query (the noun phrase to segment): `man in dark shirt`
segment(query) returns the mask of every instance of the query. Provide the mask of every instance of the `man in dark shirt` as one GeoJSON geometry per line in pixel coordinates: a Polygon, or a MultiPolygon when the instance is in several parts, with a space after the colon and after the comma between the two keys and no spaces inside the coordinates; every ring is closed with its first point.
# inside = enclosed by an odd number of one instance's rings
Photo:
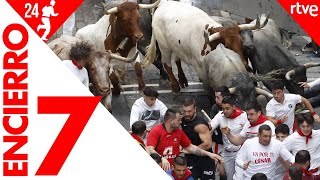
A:
{"type": "MultiPolygon", "coordinates": [[[[194,145],[195,145],[202,149],[207,151],[212,152],[212,140],[211,135],[209,129],[209,125],[205,119],[201,117],[196,115],[196,109],[195,100],[190,98],[186,98],[183,105],[183,110],[184,116],[182,119],[182,123],[181,125],[182,129],[194,145]]],[[[215,163],[213,160],[207,157],[201,157],[190,154],[186,154],[188,168],[192,171],[192,175],[194,179],[198,179],[205,180],[214,179],[215,177],[214,169],[215,163]]]]}

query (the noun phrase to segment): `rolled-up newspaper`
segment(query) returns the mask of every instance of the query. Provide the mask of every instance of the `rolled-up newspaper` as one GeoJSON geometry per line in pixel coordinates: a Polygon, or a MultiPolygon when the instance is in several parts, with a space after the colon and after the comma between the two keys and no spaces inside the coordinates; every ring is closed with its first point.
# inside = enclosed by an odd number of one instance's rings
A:
{"type": "MultiPolygon", "coordinates": [[[[211,129],[210,121],[211,123],[211,119],[206,112],[202,109],[201,111],[205,117],[205,118],[209,124],[209,125],[211,129]]],[[[216,135],[218,135],[218,132],[215,130],[212,132],[216,135]]]]}
{"type": "Polygon", "coordinates": [[[202,109],[201,111],[205,117],[205,118],[209,123],[211,120],[211,119],[206,112],[202,109]]]}

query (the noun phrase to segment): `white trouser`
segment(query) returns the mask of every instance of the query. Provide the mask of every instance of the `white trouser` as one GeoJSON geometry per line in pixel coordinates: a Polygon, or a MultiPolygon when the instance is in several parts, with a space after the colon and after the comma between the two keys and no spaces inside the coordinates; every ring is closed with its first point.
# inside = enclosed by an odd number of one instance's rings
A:
{"type": "Polygon", "coordinates": [[[63,30],[62,35],[72,36],[73,31],[75,24],[75,13],[72,13],[70,17],[64,22],[63,26],[63,30]]]}
{"type": "Polygon", "coordinates": [[[227,177],[227,180],[233,180],[233,177],[235,173],[235,162],[236,156],[238,152],[239,151],[233,152],[229,152],[225,150],[224,151],[224,165],[227,177]]]}

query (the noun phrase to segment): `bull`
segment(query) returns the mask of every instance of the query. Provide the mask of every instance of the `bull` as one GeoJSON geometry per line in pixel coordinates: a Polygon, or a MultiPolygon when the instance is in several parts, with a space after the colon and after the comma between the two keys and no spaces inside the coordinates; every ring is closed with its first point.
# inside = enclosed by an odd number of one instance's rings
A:
{"type": "MultiPolygon", "coordinates": [[[[227,47],[233,50],[239,54],[243,63],[247,66],[247,61],[243,55],[242,42],[240,34],[241,30],[251,29],[252,30],[261,27],[264,23],[261,25],[259,20],[255,25],[247,24],[230,27],[224,27],[210,18],[204,11],[185,3],[170,1],[163,1],[153,15],[152,25],[153,32],[150,45],[145,60],[145,66],[153,62],[156,55],[156,42],[157,40],[162,56],[162,61],[169,76],[173,93],[178,93],[180,89],[178,81],[176,80],[172,71],[171,64],[172,59],[176,61],[179,58],[192,65],[195,69],[200,80],[204,79],[205,74],[203,71],[203,60],[206,54],[207,54],[217,46],[217,44],[222,43],[227,47]],[[203,35],[204,31],[210,34],[207,42],[203,35]]],[[[179,79],[183,72],[181,67],[178,66],[178,73],[179,79]]]]}
{"type": "MultiPolygon", "coordinates": [[[[138,4],[134,2],[125,2],[120,4],[116,7],[106,10],[106,14],[95,24],[88,25],[81,29],[76,33],[76,37],[78,37],[89,42],[94,45],[97,49],[101,51],[105,49],[109,50],[113,53],[117,53],[124,57],[132,56],[137,50],[137,41],[144,36],[140,28],[140,18],[139,9],[148,9],[156,7],[159,4],[160,0],[158,0],[152,4],[138,4]]],[[[112,61],[111,64],[110,79],[113,85],[113,92],[116,94],[120,94],[121,89],[119,83],[119,78],[123,80],[125,69],[125,64],[118,61],[112,61]]],[[[139,87],[139,91],[143,91],[145,84],[143,80],[141,66],[139,57],[133,63],[138,82],[139,87]]]]}
{"type": "Polygon", "coordinates": [[[227,48],[222,44],[219,44],[216,49],[210,52],[204,59],[204,70],[206,77],[203,81],[204,89],[215,89],[221,86],[227,86],[232,94],[234,94],[237,105],[237,107],[243,108],[249,103],[256,102],[256,96],[260,94],[266,96],[266,98],[272,98],[272,94],[271,94],[264,90],[256,87],[255,84],[262,77],[256,77],[249,73],[247,71],[241,60],[241,57],[235,52],[227,48]]]}
{"type": "MultiPolygon", "coordinates": [[[[133,62],[136,58],[137,54],[132,58],[125,58],[109,52],[105,50],[101,51],[97,51],[95,48],[85,68],[88,70],[89,79],[90,83],[90,89],[93,94],[97,96],[102,96],[101,102],[106,108],[110,112],[112,112],[111,101],[112,100],[111,85],[109,76],[110,68],[110,60],[113,59],[121,61],[127,63],[133,62]]],[[[47,45],[51,48],[54,53],[62,60],[70,59],[69,56],[72,45],[76,44],[76,43],[82,41],[78,38],[69,36],[64,36],[54,40],[47,45]]]]}
{"type": "MultiPolygon", "coordinates": [[[[248,42],[252,41],[254,46],[247,47],[245,48],[254,70],[259,74],[265,74],[271,71],[279,69],[279,74],[277,78],[280,78],[284,82],[287,89],[290,93],[298,94],[303,95],[304,91],[303,87],[299,86],[298,82],[305,82],[307,79],[306,73],[306,69],[320,65],[320,63],[307,63],[303,65],[299,65],[295,57],[288,49],[284,44],[288,44],[288,42],[283,39],[282,31],[278,27],[272,19],[269,19],[265,27],[261,29],[252,31],[253,32],[247,31],[247,35],[243,36],[244,41],[248,42]]],[[[264,85],[270,90],[272,81],[263,81],[264,85]]],[[[267,18],[264,15],[261,19],[267,18]]],[[[252,24],[256,24],[253,20],[252,24]]]]}

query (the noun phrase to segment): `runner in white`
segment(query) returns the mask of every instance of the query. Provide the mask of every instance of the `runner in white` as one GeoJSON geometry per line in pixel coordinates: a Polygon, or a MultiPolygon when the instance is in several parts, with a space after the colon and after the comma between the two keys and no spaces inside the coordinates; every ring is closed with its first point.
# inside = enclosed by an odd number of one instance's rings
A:
{"type": "Polygon", "coordinates": [[[273,84],[272,91],[273,97],[268,103],[266,107],[266,115],[270,121],[274,123],[276,125],[282,124],[283,123],[288,125],[290,129],[290,134],[291,134],[295,131],[296,127],[295,126],[294,113],[296,105],[297,104],[302,102],[310,112],[312,112],[313,116],[316,121],[320,122],[320,118],[315,112],[308,100],[303,97],[299,95],[293,94],[284,94],[284,85],[282,82],[278,82],[273,84]]]}
{"type": "Polygon", "coordinates": [[[261,106],[256,102],[256,103],[251,104],[246,107],[246,112],[248,120],[244,126],[242,130],[239,135],[234,135],[231,133],[229,128],[221,128],[222,132],[226,135],[230,142],[235,145],[240,145],[244,143],[246,139],[256,137],[258,136],[258,130],[261,125],[266,124],[270,126],[272,130],[272,134],[274,137],[275,133],[275,127],[272,122],[268,120],[266,116],[262,114],[261,106]]]}
{"type": "Polygon", "coordinates": [[[267,125],[261,125],[259,128],[259,132],[258,137],[253,138],[246,141],[245,142],[239,152],[236,158],[236,165],[244,169],[242,180],[250,180],[253,175],[257,173],[262,172],[268,177],[268,180],[279,180],[274,178],[275,172],[275,168],[278,157],[282,157],[285,161],[289,161],[290,163],[294,163],[294,157],[284,146],[281,142],[271,137],[272,135],[271,128],[267,125]]]}
{"type": "Polygon", "coordinates": [[[300,150],[308,150],[310,154],[311,158],[311,166],[309,170],[315,173],[312,173],[316,175],[320,174],[320,141],[320,130],[313,130],[314,122],[314,120],[311,113],[309,112],[304,112],[296,115],[297,120],[297,124],[299,128],[299,130],[287,137],[283,142],[284,146],[295,155],[300,150]]]}
{"type": "MultiPolygon", "coordinates": [[[[276,163],[275,172],[275,179],[277,179],[282,180],[285,174],[285,173],[289,167],[289,164],[285,163],[282,158],[279,158],[276,163]]],[[[279,124],[275,130],[276,135],[276,139],[282,142],[289,136],[290,129],[289,128],[286,124],[281,124],[280,126],[279,124]]]]}
{"type": "MultiPolygon", "coordinates": [[[[238,136],[241,131],[243,126],[248,122],[246,114],[240,109],[235,107],[235,102],[229,95],[222,100],[222,111],[221,111],[212,119],[211,124],[212,129],[213,129],[217,128],[220,124],[220,127],[225,128],[229,128],[231,133],[238,136]]],[[[223,134],[224,157],[224,165],[228,180],[232,180],[233,176],[235,172],[235,158],[241,146],[236,146],[234,145],[230,142],[225,134],[223,134]]]]}
{"type": "Polygon", "coordinates": [[[75,26],[75,13],[76,12],[72,13],[68,19],[64,22],[63,27],[62,36],[71,36],[73,35],[73,31],[75,26]]]}

